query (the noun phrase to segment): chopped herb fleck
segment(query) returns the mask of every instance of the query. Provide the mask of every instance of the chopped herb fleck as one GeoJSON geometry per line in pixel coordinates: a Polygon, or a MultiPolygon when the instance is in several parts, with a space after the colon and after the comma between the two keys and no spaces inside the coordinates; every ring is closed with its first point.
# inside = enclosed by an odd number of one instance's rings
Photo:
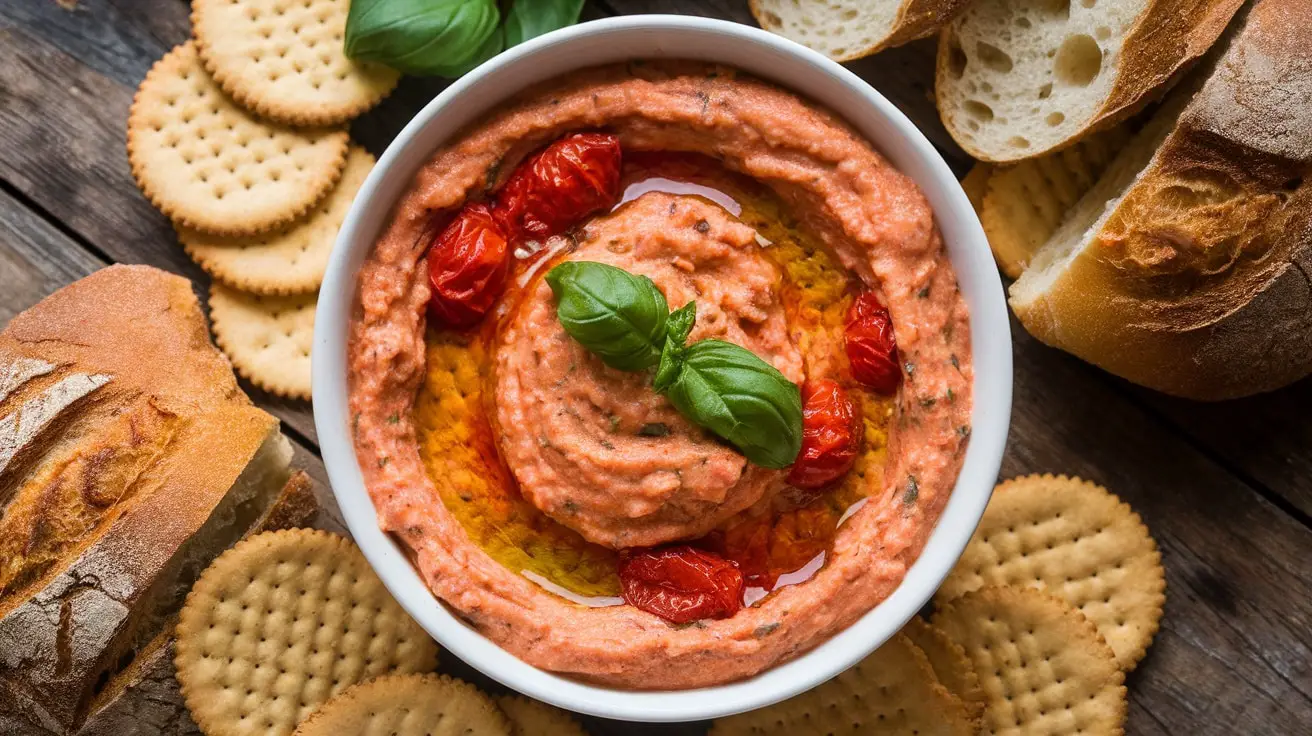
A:
{"type": "Polygon", "coordinates": [[[358,435],[359,427],[359,422],[361,418],[361,413],[357,413],[353,416],[352,423],[352,435],[358,435]]]}
{"type": "Polygon", "coordinates": [[[670,428],[665,423],[647,423],[642,426],[638,432],[639,436],[658,437],[668,436],[670,433],[670,428]]]}
{"type": "Polygon", "coordinates": [[[694,227],[697,232],[703,234],[709,233],[711,228],[708,221],[704,219],[700,219],[695,223],[694,227]]]}
{"type": "Polygon", "coordinates": [[[390,458],[385,456],[378,459],[378,465],[379,469],[386,467],[390,462],[390,458]]]}
{"type": "Polygon", "coordinates": [[[925,397],[920,399],[919,403],[922,408],[927,408],[931,407],[936,403],[936,399],[933,397],[925,397]]]}
{"type": "Polygon", "coordinates": [[[485,192],[490,193],[495,188],[499,174],[504,162],[504,156],[500,156],[489,165],[485,171],[485,181],[484,186],[485,192]]]}
{"type": "Polygon", "coordinates": [[[670,627],[676,630],[684,630],[690,628],[705,629],[706,627],[705,623],[699,619],[691,622],[679,623],[669,623],[670,627]]]}
{"type": "Polygon", "coordinates": [[[577,503],[568,499],[563,502],[562,506],[563,510],[567,512],[573,514],[578,512],[579,508],[577,503]]]}
{"type": "Polygon", "coordinates": [[[930,288],[928,285],[919,290],[917,296],[921,299],[925,299],[929,297],[930,293],[930,288]]]}
{"type": "Polygon", "coordinates": [[[952,389],[948,388],[946,392],[946,399],[949,403],[953,403],[955,400],[955,395],[952,389]]]}
{"type": "Polygon", "coordinates": [[[902,499],[904,505],[913,505],[917,500],[919,491],[918,482],[914,476],[909,475],[906,484],[902,499]]]}
{"type": "Polygon", "coordinates": [[[913,375],[916,367],[913,362],[906,362],[904,368],[906,374],[909,377],[913,375]]]}
{"type": "Polygon", "coordinates": [[[394,425],[399,423],[399,415],[395,414],[391,414],[387,419],[388,424],[394,425]]]}
{"type": "Polygon", "coordinates": [[[959,361],[956,355],[952,354],[949,361],[952,366],[959,371],[960,367],[959,361]]]}
{"type": "Polygon", "coordinates": [[[602,447],[608,450],[614,450],[615,446],[607,440],[603,439],[598,442],[602,447]]]}
{"type": "Polygon", "coordinates": [[[710,102],[710,98],[708,94],[699,90],[696,94],[698,98],[702,101],[702,114],[704,115],[707,113],[710,102]]]}
{"type": "Polygon", "coordinates": [[[968,425],[963,425],[957,428],[958,434],[963,438],[968,438],[971,433],[971,427],[968,425]]]}
{"type": "Polygon", "coordinates": [[[774,622],[758,626],[753,632],[754,638],[760,639],[765,637],[777,630],[780,626],[778,622],[774,622]]]}
{"type": "Polygon", "coordinates": [[[611,414],[608,418],[609,427],[609,431],[613,433],[618,431],[621,421],[619,417],[611,414]]]}

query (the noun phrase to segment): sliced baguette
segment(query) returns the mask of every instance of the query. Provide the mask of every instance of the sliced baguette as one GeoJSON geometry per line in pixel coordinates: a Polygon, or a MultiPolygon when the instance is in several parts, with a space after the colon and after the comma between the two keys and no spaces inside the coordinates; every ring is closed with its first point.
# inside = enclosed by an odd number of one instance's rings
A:
{"type": "Polygon", "coordinates": [[[1010,290],[1010,303],[1025,327],[1041,341],[1068,351],[1131,381],[1179,396],[1210,401],[1275,389],[1312,372],[1312,128],[1312,0],[1260,0],[1220,61],[1194,84],[1179,89],[1076,207],[1010,290]]]}
{"type": "Polygon", "coordinates": [[[0,733],[69,733],[78,726],[93,695],[159,631],[203,567],[259,519],[289,477],[290,444],[279,434],[277,420],[252,405],[238,388],[230,367],[209,342],[202,312],[187,280],[147,267],[114,266],[64,288],[13,319],[0,336],[0,375],[8,376],[0,410],[0,446],[15,448],[0,473],[5,504],[0,528],[0,733]],[[35,360],[51,368],[31,370],[35,360]]]}
{"type": "MultiPolygon", "coordinates": [[[[153,640],[137,652],[130,665],[116,673],[94,699],[89,709],[90,714],[79,731],[80,736],[121,736],[126,733],[141,736],[188,736],[201,733],[188,712],[175,676],[173,631],[176,620],[172,616],[153,640]]],[[[248,530],[244,536],[280,529],[298,528],[308,525],[319,511],[311,481],[305,471],[298,471],[287,481],[277,499],[265,512],[263,518],[248,530]]]]}
{"type": "Polygon", "coordinates": [[[969,0],[750,0],[751,11],[762,28],[796,41],[839,61],[853,60],[933,34],[966,6],[969,0]]]}
{"type": "Polygon", "coordinates": [[[936,98],[943,122],[955,140],[976,159],[993,162],[1011,162],[1060,149],[1087,134],[1121,121],[1155,98],[1216,42],[1244,0],[977,0],[941,32],[936,71],[936,98]]]}

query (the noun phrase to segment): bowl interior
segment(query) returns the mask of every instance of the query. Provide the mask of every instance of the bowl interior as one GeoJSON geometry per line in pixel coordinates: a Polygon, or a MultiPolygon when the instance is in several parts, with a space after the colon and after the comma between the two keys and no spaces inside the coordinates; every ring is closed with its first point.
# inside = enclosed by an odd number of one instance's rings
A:
{"type": "Polygon", "coordinates": [[[512,49],[456,82],[426,106],[396,138],[362,187],[342,227],[320,295],[314,342],[313,387],[316,425],[329,478],[351,533],[392,594],[429,633],[455,655],[511,688],[557,706],[602,717],[653,722],[699,720],[753,709],[793,696],[845,670],[893,635],[931,596],[959,556],[982,515],[998,473],[1010,415],[1012,370],[1009,326],[1001,284],[978,220],[950,170],[928,141],[896,108],[851,72],[808,49],[758,29],[726,22],[681,16],[630,16],[586,23],[549,34],[512,49]],[[975,376],[972,436],[957,486],[925,549],[894,594],[846,630],[810,652],[748,680],[710,688],[672,692],[633,692],[589,685],[534,668],[506,652],[460,621],[430,593],[397,543],[380,531],[351,445],[346,387],[346,330],[355,296],[356,274],[396,202],[409,185],[415,172],[445,140],[522,88],[581,68],[637,58],[695,59],[726,64],[773,81],[835,111],[854,126],[903,172],[914,179],[931,203],[971,314],[971,338],[975,376]]]}

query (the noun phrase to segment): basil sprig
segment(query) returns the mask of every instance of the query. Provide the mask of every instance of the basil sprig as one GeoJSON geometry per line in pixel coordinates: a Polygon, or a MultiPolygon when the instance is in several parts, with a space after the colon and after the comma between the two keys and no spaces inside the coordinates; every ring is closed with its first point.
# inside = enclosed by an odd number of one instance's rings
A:
{"type": "Polygon", "coordinates": [[[654,385],[687,418],[733,444],[753,463],[768,468],[782,468],[793,464],[800,450],[802,437],[802,406],[799,388],[775,368],[745,348],[722,340],[706,339],[684,346],[695,318],[695,302],[690,302],[669,318],[671,325],[654,385]],[[676,333],[676,314],[688,313],[680,318],[676,333]]]}
{"type": "Polygon", "coordinates": [[[640,371],[657,365],[666,336],[668,306],[664,295],[648,277],[634,275],[613,266],[595,262],[567,261],[553,268],[545,277],[557,301],[557,316],[567,333],[610,366],[624,371],[640,371]]]}
{"type": "Polygon", "coordinates": [[[711,338],[686,345],[696,319],[696,303],[691,302],[667,316],[666,300],[652,281],[608,265],[590,262],[564,262],[545,276],[557,300],[558,317],[568,333],[610,366],[635,372],[656,366],[653,389],[665,395],[682,415],[734,445],[749,461],[767,468],[783,468],[793,463],[800,450],[802,438],[802,408],[799,388],[771,365],[739,345],[711,338]]]}
{"type": "Polygon", "coordinates": [[[344,39],[344,51],[351,59],[378,62],[408,74],[458,77],[508,47],[533,37],[578,22],[583,0],[518,0],[509,8],[504,26],[497,0],[351,0],[344,39]]]}

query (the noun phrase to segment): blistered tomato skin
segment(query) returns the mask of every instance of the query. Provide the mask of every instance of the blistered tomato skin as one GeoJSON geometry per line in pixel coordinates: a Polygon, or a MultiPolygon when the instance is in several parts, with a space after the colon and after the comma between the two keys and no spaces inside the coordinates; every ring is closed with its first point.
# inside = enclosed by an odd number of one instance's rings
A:
{"type": "Polygon", "coordinates": [[[509,249],[505,234],[487,206],[482,204],[465,205],[438,235],[428,254],[428,265],[431,294],[429,304],[430,319],[442,326],[459,329],[471,327],[481,321],[505,288],[508,273],[509,249]]]}
{"type": "Polygon", "coordinates": [[[713,553],[686,545],[636,550],[620,559],[619,574],[623,597],[628,604],[676,624],[684,624],[703,619],[729,618],[741,609],[744,589],[743,575],[736,564],[713,553]]]}
{"type": "Polygon", "coordinates": [[[512,242],[531,240],[541,241],[564,232],[585,217],[614,205],[620,198],[621,147],[617,136],[601,133],[578,133],[561,138],[516,168],[498,194],[494,213],[512,242]]]}
{"type": "Polygon", "coordinates": [[[863,292],[857,296],[849,311],[845,334],[845,346],[853,377],[858,382],[881,394],[890,395],[895,393],[901,380],[901,368],[893,325],[888,310],[880,303],[873,292],[863,292]]]}
{"type": "Polygon", "coordinates": [[[803,436],[801,450],[788,475],[787,481],[795,487],[806,490],[818,490],[830,485],[844,477],[854,465],[863,438],[863,425],[859,409],[842,386],[831,380],[806,381],[802,388],[803,410],[803,436]]]}

